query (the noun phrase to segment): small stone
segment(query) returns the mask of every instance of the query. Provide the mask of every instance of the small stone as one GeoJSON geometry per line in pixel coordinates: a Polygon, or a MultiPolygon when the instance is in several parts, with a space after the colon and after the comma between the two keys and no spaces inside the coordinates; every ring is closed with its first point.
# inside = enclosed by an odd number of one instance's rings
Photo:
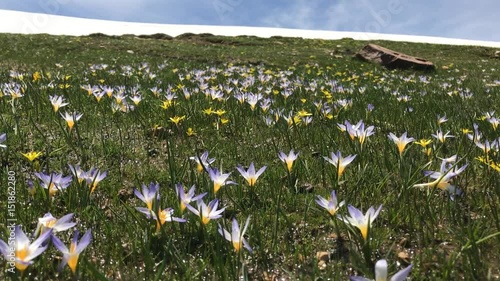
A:
{"type": "Polygon", "coordinates": [[[132,190],[125,188],[123,188],[118,191],[118,196],[120,200],[125,201],[134,197],[133,194],[132,190]]]}
{"type": "Polygon", "coordinates": [[[337,234],[333,232],[329,234],[328,237],[333,239],[337,239],[337,234]]]}
{"type": "Polygon", "coordinates": [[[318,266],[319,270],[325,270],[327,266],[325,261],[320,261],[319,263],[318,261],[318,266]]]}
{"type": "Polygon", "coordinates": [[[328,262],[330,258],[330,253],[325,251],[321,251],[316,253],[316,256],[319,262],[323,261],[324,262],[328,262]]]}
{"type": "Polygon", "coordinates": [[[402,259],[403,261],[408,262],[409,258],[410,258],[408,253],[403,251],[398,253],[398,258],[402,259]]]}
{"type": "Polygon", "coordinates": [[[304,193],[302,192],[308,193],[312,192],[314,189],[313,185],[309,183],[306,183],[302,185],[298,191],[299,192],[304,193]]]}
{"type": "Polygon", "coordinates": [[[278,280],[278,278],[275,273],[271,273],[265,272],[263,274],[263,280],[268,281],[273,281],[278,280]]]}
{"type": "Polygon", "coordinates": [[[408,240],[409,239],[403,238],[399,241],[398,245],[399,244],[401,247],[408,248],[412,245],[411,244],[408,240]]]}

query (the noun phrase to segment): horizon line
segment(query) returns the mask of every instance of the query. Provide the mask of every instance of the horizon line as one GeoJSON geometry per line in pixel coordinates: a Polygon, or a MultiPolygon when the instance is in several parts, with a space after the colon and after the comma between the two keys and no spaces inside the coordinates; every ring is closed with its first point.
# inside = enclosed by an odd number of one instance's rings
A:
{"type": "Polygon", "coordinates": [[[340,31],[266,27],[207,25],[169,24],[117,21],[65,16],[41,13],[35,13],[0,9],[0,33],[23,34],[43,34],[77,36],[83,36],[95,33],[101,33],[109,35],[124,35],[128,34],[141,35],[149,35],[161,33],[174,37],[186,33],[200,34],[205,33],[222,36],[254,36],[266,38],[274,36],[309,39],[339,40],[345,38],[364,41],[379,40],[420,43],[471,46],[494,47],[500,47],[500,42],[429,36],[396,34],[340,31]]]}

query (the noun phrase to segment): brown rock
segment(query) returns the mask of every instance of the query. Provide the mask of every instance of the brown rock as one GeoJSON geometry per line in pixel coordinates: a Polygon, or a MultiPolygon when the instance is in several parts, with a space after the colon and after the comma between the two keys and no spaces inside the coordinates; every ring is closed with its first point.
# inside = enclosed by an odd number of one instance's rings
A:
{"type": "Polygon", "coordinates": [[[421,70],[434,70],[435,68],[433,63],[424,59],[411,56],[394,51],[380,46],[375,44],[368,44],[361,50],[356,54],[356,57],[369,61],[372,61],[380,64],[390,69],[407,69],[411,68],[421,70]]]}

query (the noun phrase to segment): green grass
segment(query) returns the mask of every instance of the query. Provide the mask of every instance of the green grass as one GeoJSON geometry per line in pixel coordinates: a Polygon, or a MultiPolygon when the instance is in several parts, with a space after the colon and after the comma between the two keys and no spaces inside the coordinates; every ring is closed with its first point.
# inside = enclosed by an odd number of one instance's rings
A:
{"type": "MultiPolygon", "coordinates": [[[[80,234],[92,227],[93,241],[80,256],[76,276],[66,267],[58,274],[62,254],[51,245],[24,272],[8,273],[9,265],[2,259],[1,279],[23,280],[194,280],[235,280],[242,278],[253,280],[345,280],[355,274],[373,278],[374,263],[380,259],[387,259],[390,275],[412,263],[411,280],[495,280],[500,278],[500,229],[499,210],[500,180],[498,145],[486,154],[462,132],[477,124],[482,136],[480,142],[499,140],[499,131],[485,115],[500,108],[498,58],[493,58],[494,50],[486,48],[373,41],[386,47],[433,61],[437,67],[435,72],[392,71],[355,59],[351,56],[367,43],[346,39],[333,41],[284,38],[226,37],[207,35],[185,35],[174,38],[159,39],[97,35],[83,37],[0,34],[0,122],[0,134],[7,133],[6,149],[1,149],[0,185],[9,187],[9,171],[16,173],[15,218],[30,238],[40,217],[49,212],[57,218],[72,212],[80,234]],[[348,204],[365,211],[370,207],[382,205],[382,211],[369,228],[369,240],[362,239],[358,229],[330,215],[315,202],[318,195],[327,198],[334,189],[339,200],[347,203],[336,212],[346,217],[348,204]],[[95,167],[108,174],[93,191],[74,177],[68,188],[52,197],[39,184],[35,171],[72,174],[68,165],[80,164],[85,171],[95,167]],[[196,188],[196,194],[207,192],[205,203],[216,198],[225,209],[221,218],[204,225],[188,209],[181,213],[175,187],[177,183],[196,188]],[[133,190],[151,182],[160,183],[160,200],[154,204],[162,208],[173,207],[173,216],[187,219],[188,223],[166,222],[157,233],[156,224],[134,208],[147,206],[133,194],[133,190]],[[441,159],[458,154],[457,169],[467,163],[466,169],[449,182],[464,192],[452,200],[448,192],[437,188],[416,188],[415,184],[430,182],[424,170],[440,171],[441,159]],[[82,89],[83,85],[124,86],[129,96],[135,86],[142,96],[142,101],[128,112],[112,111],[116,99],[104,95],[100,101],[82,89]],[[237,185],[225,185],[214,195],[210,178],[206,172],[198,173],[191,158],[205,152],[217,160],[211,165],[228,174],[237,185]],[[234,217],[241,225],[251,216],[245,237],[254,250],[237,252],[217,231],[218,223],[228,230],[234,217]],[[346,119],[354,124],[361,120],[376,131],[362,144],[338,128],[346,119]],[[428,156],[416,142],[408,145],[400,158],[395,144],[386,136],[391,132],[399,136],[405,132],[416,139],[432,139],[428,156]],[[345,156],[357,155],[339,180],[335,167],[323,159],[338,150],[345,156]],[[238,164],[247,167],[252,161],[257,168],[268,166],[254,187],[250,187],[236,169],[238,164]],[[234,96],[238,92],[260,94],[272,101],[268,111],[238,101],[234,96]],[[211,99],[195,78],[198,71],[208,87],[233,87],[222,99],[211,99]],[[287,153],[292,149],[300,153],[290,173],[277,156],[280,151],[287,153]],[[76,111],[84,115],[70,131],[59,113],[76,111]],[[48,96],[61,95],[70,104],[54,112],[48,96]],[[21,86],[23,96],[13,100],[4,84],[21,86]],[[438,130],[455,135],[442,143],[430,136],[438,130]],[[178,96],[167,109],[161,107],[168,91],[178,96]],[[20,153],[42,151],[42,156],[31,162],[20,153]],[[318,265],[317,252],[328,252],[329,260],[323,265],[318,265]],[[305,125],[305,117],[297,117],[302,110],[312,114],[312,122],[305,125]],[[203,113],[208,108],[226,111],[221,116],[203,113]],[[27,180],[32,180],[36,191],[32,197],[27,180]],[[158,97],[151,92],[154,86],[164,91],[158,97]],[[437,123],[438,115],[448,117],[448,122],[437,123]],[[333,108],[327,115],[317,104],[333,108]],[[487,157],[491,165],[479,161],[477,157],[487,157]],[[176,125],[169,118],[185,117],[176,125]],[[266,126],[265,117],[277,122],[266,126]],[[22,77],[11,75],[11,71],[22,73],[22,77]],[[182,88],[192,94],[188,100],[182,88]],[[292,93],[287,99],[283,95],[287,90],[292,93]],[[188,137],[188,127],[196,134],[188,137]],[[107,64],[105,70],[94,66],[107,64]]],[[[9,218],[6,187],[0,190],[0,220],[5,223],[9,218]]],[[[55,234],[68,245],[73,230],[55,234]]],[[[0,239],[7,241],[9,230],[1,224],[0,239]]]]}

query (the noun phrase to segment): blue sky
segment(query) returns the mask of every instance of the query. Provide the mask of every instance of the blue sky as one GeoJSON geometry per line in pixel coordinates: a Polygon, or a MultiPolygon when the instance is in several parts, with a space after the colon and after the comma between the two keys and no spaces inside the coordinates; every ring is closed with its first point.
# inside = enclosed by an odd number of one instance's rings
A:
{"type": "Polygon", "coordinates": [[[0,9],[47,13],[68,16],[124,21],[179,24],[226,25],[276,27],[342,31],[355,31],[434,36],[477,40],[500,41],[500,0],[422,0],[418,1],[406,0],[277,0],[116,0],[0,0],[0,9]]]}

